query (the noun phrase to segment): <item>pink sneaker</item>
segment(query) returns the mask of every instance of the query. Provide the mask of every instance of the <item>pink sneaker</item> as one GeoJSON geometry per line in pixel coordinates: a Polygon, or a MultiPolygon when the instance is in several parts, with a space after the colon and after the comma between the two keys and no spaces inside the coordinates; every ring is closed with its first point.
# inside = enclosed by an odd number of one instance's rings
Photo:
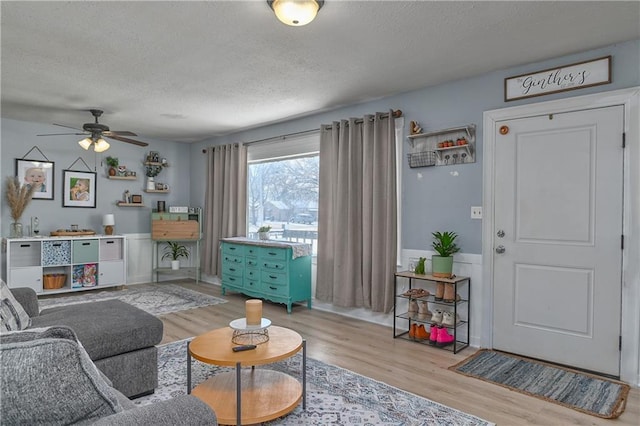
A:
{"type": "Polygon", "coordinates": [[[437,343],[439,332],[438,326],[436,324],[432,324],[430,328],[430,331],[429,344],[434,345],[438,344],[437,343]]]}
{"type": "Polygon", "coordinates": [[[448,330],[447,329],[443,327],[439,327],[437,333],[437,338],[436,342],[437,346],[443,347],[453,343],[455,339],[453,335],[449,334],[448,330]]]}

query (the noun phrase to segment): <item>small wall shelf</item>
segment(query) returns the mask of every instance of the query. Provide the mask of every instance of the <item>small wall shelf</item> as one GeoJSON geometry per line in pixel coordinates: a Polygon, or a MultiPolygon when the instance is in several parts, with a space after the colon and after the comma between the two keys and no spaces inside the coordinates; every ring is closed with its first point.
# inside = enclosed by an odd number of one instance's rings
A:
{"type": "Polygon", "coordinates": [[[144,165],[153,166],[159,166],[164,168],[169,167],[169,165],[168,163],[156,162],[149,162],[145,161],[144,164],[144,165]]]}
{"type": "Polygon", "coordinates": [[[137,176],[107,176],[108,179],[113,180],[129,180],[134,181],[132,180],[137,180],[137,176]]]}
{"type": "Polygon", "coordinates": [[[117,202],[117,206],[122,207],[145,207],[144,204],[140,203],[133,203],[117,202]]]}
{"type": "Polygon", "coordinates": [[[143,191],[147,193],[169,193],[169,190],[152,190],[144,189],[143,191]]]}
{"type": "Polygon", "coordinates": [[[475,124],[467,124],[469,125],[460,126],[436,131],[410,135],[406,136],[412,152],[408,153],[409,165],[412,168],[416,167],[435,166],[458,165],[470,163],[475,163],[476,129],[475,124]],[[459,139],[463,139],[467,142],[462,145],[456,145],[445,147],[439,147],[442,143],[447,141],[457,143],[459,139]],[[424,155],[430,153],[435,153],[435,161],[419,161],[424,155]]]}

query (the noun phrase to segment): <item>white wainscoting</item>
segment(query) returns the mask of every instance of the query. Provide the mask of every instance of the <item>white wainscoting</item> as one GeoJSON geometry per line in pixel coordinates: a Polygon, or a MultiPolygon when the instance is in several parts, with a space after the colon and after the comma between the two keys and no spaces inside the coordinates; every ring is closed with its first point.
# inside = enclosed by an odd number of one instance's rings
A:
{"type": "Polygon", "coordinates": [[[127,247],[127,284],[147,283],[152,281],[152,241],[149,233],[143,233],[139,234],[125,234],[127,247]]]}

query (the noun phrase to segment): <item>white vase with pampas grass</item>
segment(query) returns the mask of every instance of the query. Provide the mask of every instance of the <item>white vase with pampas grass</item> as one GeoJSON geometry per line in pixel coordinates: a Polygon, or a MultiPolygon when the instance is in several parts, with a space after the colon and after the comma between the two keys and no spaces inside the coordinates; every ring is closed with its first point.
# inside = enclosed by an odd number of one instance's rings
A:
{"type": "Polygon", "coordinates": [[[31,199],[35,190],[35,186],[21,185],[19,178],[15,177],[8,177],[6,183],[6,197],[11,210],[11,216],[14,221],[11,225],[10,237],[19,238],[23,236],[22,225],[20,219],[31,199]]]}

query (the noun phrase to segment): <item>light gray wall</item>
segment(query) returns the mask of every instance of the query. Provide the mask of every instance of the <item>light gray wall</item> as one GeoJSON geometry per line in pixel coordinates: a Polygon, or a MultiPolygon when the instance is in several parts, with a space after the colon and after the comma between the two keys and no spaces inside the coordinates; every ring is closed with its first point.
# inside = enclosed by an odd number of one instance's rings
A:
{"type": "Polygon", "coordinates": [[[192,164],[192,178],[191,199],[194,204],[203,204],[204,188],[197,178],[205,172],[206,161],[200,158],[202,148],[213,145],[256,140],[316,128],[323,124],[349,117],[358,117],[364,114],[393,109],[401,109],[405,117],[405,135],[408,134],[408,125],[411,120],[418,121],[425,131],[433,131],[473,123],[477,126],[477,156],[475,164],[410,169],[405,158],[410,146],[404,142],[403,169],[402,220],[403,225],[402,238],[403,248],[422,250],[431,248],[431,233],[440,230],[452,230],[458,232],[460,245],[464,253],[481,253],[481,220],[470,220],[470,206],[482,206],[482,152],[483,112],[490,110],[635,86],[640,85],[640,39],[581,53],[481,75],[466,79],[318,114],[209,140],[192,146],[192,158],[198,158],[192,164]],[[600,57],[612,54],[612,83],[605,85],[512,102],[504,102],[504,78],[600,57]],[[452,171],[458,171],[458,176],[451,175],[452,171]]]}
{"type": "MultiPolygon", "coordinates": [[[[80,228],[93,230],[102,234],[102,216],[107,213],[115,213],[116,233],[150,233],[150,208],[156,208],[156,200],[165,200],[168,205],[189,205],[190,159],[188,148],[178,143],[140,138],[151,145],[145,148],[110,140],[111,148],[100,155],[91,150],[85,151],[77,143],[79,136],[63,136],[39,137],[35,135],[46,133],[64,133],[64,129],[56,126],[6,119],[1,119],[0,172],[2,179],[2,220],[0,226],[2,236],[8,236],[11,217],[5,194],[5,178],[15,174],[15,159],[23,157],[33,146],[37,146],[55,166],[54,186],[54,200],[32,200],[21,219],[23,225],[28,225],[32,216],[39,217],[41,234],[48,235],[50,231],[69,228],[71,224],[78,224],[80,228]],[[97,175],[97,199],[96,208],[76,208],[62,207],[62,174],[78,157],[82,158],[97,175]],[[169,160],[169,166],[160,173],[155,181],[170,184],[170,194],[156,194],[143,192],[146,180],[142,163],[149,150],[157,151],[169,160]],[[138,177],[136,181],[107,180],[106,175],[106,164],[102,161],[108,156],[118,157],[121,164],[136,172],[138,177]],[[127,189],[133,194],[142,194],[145,207],[117,207],[116,200],[122,200],[123,194],[127,189]]],[[[89,171],[79,160],[73,167],[74,170],[89,171]]],[[[27,158],[38,160],[43,159],[35,149],[27,158]]]]}
{"type": "MultiPolygon", "coordinates": [[[[57,133],[64,129],[50,125],[2,119],[0,131],[0,175],[3,179],[1,204],[0,231],[2,236],[8,235],[11,220],[4,192],[4,178],[14,174],[15,161],[36,145],[55,163],[55,200],[33,200],[21,220],[28,225],[30,216],[39,216],[42,234],[61,228],[66,228],[72,223],[101,232],[101,216],[110,212],[116,214],[116,233],[145,233],[150,231],[150,212],[158,200],[165,200],[168,205],[204,206],[204,177],[206,173],[206,156],[201,150],[212,145],[261,139],[316,128],[322,124],[349,117],[391,109],[402,109],[407,125],[410,120],[417,120],[427,132],[473,122],[477,125],[477,159],[476,164],[410,169],[403,157],[403,226],[402,235],[404,248],[421,250],[430,248],[432,231],[449,229],[459,232],[462,251],[468,253],[481,253],[481,221],[470,220],[470,206],[482,204],[482,113],[487,110],[640,85],[640,39],[599,49],[509,69],[330,111],[212,139],[187,146],[169,141],[143,139],[151,144],[145,148],[114,141],[107,152],[98,155],[78,148],[76,136],[36,137],[41,133],[57,133]],[[503,102],[503,79],[510,76],[595,58],[607,55],[613,55],[613,84],[507,103],[503,102]],[[62,208],[62,170],[68,168],[79,155],[98,172],[97,188],[99,192],[96,209],[62,208]],[[149,150],[156,150],[170,161],[170,167],[161,173],[159,181],[168,183],[172,189],[169,195],[145,194],[142,161],[149,150]],[[101,160],[108,155],[119,157],[121,163],[136,171],[140,177],[136,182],[107,180],[101,160]],[[146,208],[122,208],[114,205],[126,189],[143,195],[146,208]],[[460,174],[456,178],[449,173],[455,170],[460,174]],[[418,180],[417,173],[422,173],[423,178],[418,180]]],[[[403,152],[408,153],[408,146],[405,142],[403,152]]],[[[30,158],[39,159],[35,152],[30,158]]],[[[78,162],[73,169],[80,169],[78,162]]]]}

